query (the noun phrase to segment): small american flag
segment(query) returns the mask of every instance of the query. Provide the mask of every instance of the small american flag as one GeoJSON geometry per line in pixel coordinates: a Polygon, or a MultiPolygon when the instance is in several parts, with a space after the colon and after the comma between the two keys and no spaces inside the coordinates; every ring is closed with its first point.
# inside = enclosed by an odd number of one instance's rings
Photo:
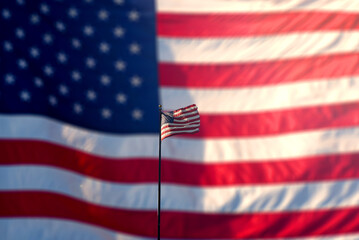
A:
{"type": "Polygon", "coordinates": [[[185,133],[194,133],[199,131],[200,119],[197,106],[194,104],[169,112],[162,112],[161,119],[161,141],[168,137],[173,135],[185,133]]]}

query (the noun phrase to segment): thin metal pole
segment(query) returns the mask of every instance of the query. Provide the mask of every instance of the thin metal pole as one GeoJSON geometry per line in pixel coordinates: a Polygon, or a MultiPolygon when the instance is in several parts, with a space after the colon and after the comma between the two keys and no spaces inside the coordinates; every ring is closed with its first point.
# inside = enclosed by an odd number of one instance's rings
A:
{"type": "Polygon", "coordinates": [[[159,105],[159,114],[160,118],[159,129],[160,130],[159,137],[159,159],[158,176],[158,206],[157,210],[158,226],[158,235],[157,239],[160,240],[160,221],[161,203],[161,125],[162,109],[162,105],[159,105]]]}

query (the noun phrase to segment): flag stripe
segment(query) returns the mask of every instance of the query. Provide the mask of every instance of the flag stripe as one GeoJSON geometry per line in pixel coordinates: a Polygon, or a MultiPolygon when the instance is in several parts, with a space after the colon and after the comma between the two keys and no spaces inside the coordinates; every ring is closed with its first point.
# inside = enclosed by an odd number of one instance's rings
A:
{"type": "Polygon", "coordinates": [[[340,127],[347,127],[359,125],[359,102],[327,105],[323,106],[317,106],[301,108],[254,113],[230,114],[201,114],[201,131],[195,134],[185,136],[189,138],[205,138],[242,137],[248,137],[269,135],[312,130],[317,129],[324,129],[340,127]],[[236,126],[234,129],[232,126],[236,126]]]}
{"type": "MultiPolygon", "coordinates": [[[[255,213],[314,210],[337,209],[345,207],[359,207],[359,197],[357,193],[359,189],[359,179],[330,182],[325,182],[270,184],[247,186],[249,185],[211,186],[186,186],[166,183],[162,184],[161,209],[171,211],[206,213],[225,213],[229,214],[244,213],[255,213]]],[[[111,183],[83,176],[63,170],[44,166],[18,166],[0,166],[1,179],[0,191],[40,191],[61,194],[90,203],[113,208],[137,210],[157,210],[156,193],[157,183],[145,184],[135,184],[111,183]]]]}
{"type": "MultiPolygon", "coordinates": [[[[162,221],[161,238],[204,238],[208,239],[221,238],[259,238],[289,237],[331,235],[341,233],[355,233],[359,231],[359,221],[356,217],[359,213],[359,208],[346,208],[318,211],[311,211],[255,214],[240,214],[236,215],[220,214],[208,214],[173,212],[163,211],[161,217],[162,221]],[[238,229],[242,231],[226,231],[226,229],[238,229]],[[210,228],[203,228],[207,225],[213,226],[210,228]],[[284,223],[287,228],[281,228],[284,223]],[[324,219],[327,224],[322,224],[324,219]],[[273,227],[267,229],[268,225],[273,227]],[[257,224],[263,222],[267,224],[257,224]]],[[[1,205],[0,216],[5,217],[41,217],[67,219],[88,223],[118,231],[152,237],[156,237],[156,211],[141,211],[114,209],[91,204],[58,194],[30,191],[22,192],[0,192],[0,201],[1,205]],[[52,203],[51,207],[44,207],[48,201],[52,203]],[[139,230],[138,225],[142,226],[139,230]]]]}
{"type": "MultiPolygon", "coordinates": [[[[167,158],[162,158],[162,183],[169,183],[196,186],[217,186],[234,185],[263,184],[297,182],[306,182],[326,180],[340,180],[354,178],[359,178],[359,172],[355,170],[359,165],[359,156],[357,152],[356,154],[348,154],[312,157],[285,160],[269,162],[242,162],[207,164],[186,162],[182,162],[167,158]]],[[[126,183],[155,183],[158,179],[158,163],[156,158],[143,158],[117,159],[100,157],[45,142],[15,140],[17,141],[0,141],[0,149],[4,157],[0,159],[0,165],[11,165],[15,166],[20,165],[37,165],[61,168],[93,178],[111,182],[126,183]],[[23,148],[23,153],[17,150],[23,148]]]]}
{"type": "Polygon", "coordinates": [[[158,35],[165,37],[222,37],[245,36],[280,34],[295,32],[326,31],[341,30],[354,30],[359,28],[359,24],[357,20],[357,14],[345,12],[321,12],[315,11],[304,12],[300,11],[296,12],[262,13],[241,13],[233,14],[229,13],[221,14],[216,13],[204,14],[188,14],[161,13],[157,15],[158,35]]]}
{"type": "Polygon", "coordinates": [[[179,2],[178,0],[157,0],[157,11],[161,13],[165,12],[166,13],[214,13],[253,13],[251,12],[259,13],[293,11],[309,11],[313,10],[332,11],[338,12],[342,11],[349,12],[359,12],[359,3],[348,0],[335,0],[313,1],[309,2],[306,0],[276,1],[263,1],[259,0],[245,1],[238,1],[232,0],[228,1],[216,0],[207,0],[205,6],[201,0],[183,0],[179,2]]]}
{"type": "Polygon", "coordinates": [[[165,139],[167,137],[180,134],[189,133],[194,133],[199,131],[199,128],[193,128],[195,129],[181,130],[176,130],[166,131],[161,134],[161,140],[165,139]]]}
{"type": "Polygon", "coordinates": [[[163,87],[160,94],[165,103],[165,109],[172,109],[181,104],[186,104],[192,101],[196,102],[202,113],[228,113],[253,112],[294,108],[331,104],[347,103],[359,100],[359,77],[344,77],[335,79],[303,81],[294,83],[260,87],[236,88],[221,89],[219,88],[190,88],[192,89],[163,87]]]}
{"type": "MultiPolygon", "coordinates": [[[[109,240],[149,240],[149,238],[133,236],[119,232],[87,224],[82,222],[66,221],[60,219],[44,218],[37,218],[35,217],[30,219],[26,218],[22,218],[0,218],[0,225],[8,227],[7,228],[6,236],[10,239],[38,239],[38,235],[39,231],[44,232],[46,235],[47,239],[73,239],[102,240],[104,239],[109,240]],[[60,231],[50,231],[53,229],[57,229],[60,231]],[[21,228],[21,232],[17,230],[21,228]]],[[[290,238],[290,240],[356,240],[359,238],[359,234],[346,234],[344,235],[335,235],[318,237],[298,238],[290,238]]]]}
{"type": "Polygon", "coordinates": [[[277,60],[307,57],[322,55],[343,53],[358,52],[359,31],[330,31],[326,32],[316,32],[296,33],[281,35],[227,38],[174,38],[158,37],[158,47],[159,61],[167,63],[188,63],[199,64],[214,63],[221,64],[277,60]]]}
{"type": "Polygon", "coordinates": [[[357,67],[357,63],[359,56],[357,53],[349,53],[345,54],[336,54],[321,56],[317,56],[306,58],[299,58],[287,60],[269,61],[250,63],[218,64],[185,64],[159,63],[159,77],[162,86],[183,87],[201,87],[206,88],[217,87],[221,87],[225,88],[230,87],[255,86],[259,86],[315,79],[323,81],[327,79],[346,76],[354,76],[359,75],[359,70],[357,67]]]}
{"type": "MultiPolygon", "coordinates": [[[[262,137],[240,138],[207,138],[203,139],[185,138],[173,138],[163,143],[162,157],[179,160],[181,161],[211,163],[243,161],[273,161],[284,159],[311,156],[316,156],[346,153],[351,153],[359,151],[359,147],[356,138],[359,133],[359,127],[353,127],[308,131],[262,137]],[[176,144],[177,148],[169,148],[171,144],[176,144]]],[[[104,134],[88,131],[84,136],[81,129],[64,124],[59,123],[45,118],[26,116],[28,117],[9,116],[3,115],[0,119],[1,126],[5,126],[0,133],[0,139],[7,140],[15,139],[47,141],[51,143],[57,144],[96,155],[106,157],[115,157],[119,160],[129,158],[136,158],[140,157],[153,158],[158,158],[158,153],[156,150],[158,146],[158,136],[154,135],[138,135],[125,137],[121,135],[104,134]],[[47,127],[51,128],[51,132],[47,131],[47,127]],[[97,140],[89,143],[89,139],[97,140]],[[52,135],[57,132],[61,132],[61,134],[52,135]],[[75,133],[79,133],[75,139],[74,135],[75,133]]]]}
{"type": "MultiPolygon", "coordinates": [[[[29,218],[23,217],[19,217],[15,218],[0,218],[0,226],[5,227],[6,231],[5,232],[6,239],[30,239],[39,240],[40,231],[46,240],[53,239],[75,239],[98,240],[150,240],[150,238],[140,237],[134,235],[130,235],[108,229],[83,222],[78,222],[69,220],[40,217],[41,218],[33,217],[29,218]]],[[[348,235],[348,238],[342,240],[352,240],[348,235]]]]}

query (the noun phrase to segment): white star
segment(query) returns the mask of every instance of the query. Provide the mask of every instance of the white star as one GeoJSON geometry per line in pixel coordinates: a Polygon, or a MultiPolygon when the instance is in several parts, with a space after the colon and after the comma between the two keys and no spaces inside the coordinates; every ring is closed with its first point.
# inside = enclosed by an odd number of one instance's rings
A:
{"type": "Polygon", "coordinates": [[[23,0],[17,0],[17,3],[20,5],[24,5],[25,3],[25,1],[23,0]]]}
{"type": "Polygon", "coordinates": [[[8,41],[4,41],[4,50],[9,52],[13,50],[13,48],[12,43],[8,41]]]}
{"type": "Polygon", "coordinates": [[[37,77],[35,77],[34,80],[35,85],[38,87],[42,87],[43,85],[43,80],[41,78],[37,77]]]}
{"type": "Polygon", "coordinates": [[[99,11],[98,14],[98,18],[103,21],[104,21],[108,20],[109,16],[109,12],[106,10],[103,9],[99,11]]]}
{"type": "Polygon", "coordinates": [[[30,17],[30,22],[33,24],[38,24],[40,22],[40,18],[39,15],[35,14],[32,14],[30,17]]]}
{"type": "Polygon", "coordinates": [[[46,44],[51,44],[53,41],[53,36],[51,34],[47,33],[46,32],[43,36],[43,40],[45,43],[46,44]]]}
{"type": "Polygon", "coordinates": [[[40,6],[40,12],[41,12],[46,15],[50,12],[50,9],[48,5],[44,3],[43,2],[40,6]]]}
{"type": "Polygon", "coordinates": [[[79,81],[82,77],[80,72],[76,70],[74,71],[72,71],[71,76],[74,81],[79,81]]]}
{"type": "Polygon", "coordinates": [[[76,39],[75,37],[73,40],[72,38],[72,44],[75,49],[77,49],[81,48],[81,44],[80,40],[76,39]]]}
{"type": "Polygon", "coordinates": [[[84,25],[83,31],[86,36],[92,36],[94,33],[94,28],[90,25],[86,25],[85,27],[84,25]]]}
{"type": "Polygon", "coordinates": [[[104,119],[108,119],[111,118],[112,114],[111,110],[107,108],[105,108],[101,110],[101,114],[104,119]]]}
{"type": "Polygon", "coordinates": [[[114,36],[118,38],[123,37],[125,30],[120,26],[116,26],[113,31],[113,34],[116,35],[114,36]]]}
{"type": "Polygon", "coordinates": [[[76,70],[74,70],[73,72],[72,70],[71,76],[74,81],[79,81],[82,77],[80,72],[76,70]]]}
{"type": "Polygon", "coordinates": [[[126,63],[125,62],[121,60],[117,60],[115,63],[115,66],[116,70],[120,71],[124,71],[126,67],[126,63]]]}
{"type": "Polygon", "coordinates": [[[130,20],[131,21],[138,21],[140,17],[140,13],[138,11],[134,10],[133,10],[129,12],[128,17],[130,20]]]}
{"type": "Polygon", "coordinates": [[[85,59],[86,66],[91,69],[95,67],[96,65],[96,60],[94,58],[90,57],[89,57],[85,59]]]}
{"type": "Polygon", "coordinates": [[[40,53],[39,49],[35,47],[31,47],[29,51],[31,56],[34,58],[38,58],[40,54],[40,53]]]}
{"type": "Polygon", "coordinates": [[[15,28],[15,32],[16,36],[20,39],[23,39],[25,36],[25,31],[21,28],[17,28],[16,30],[15,28]]]}
{"type": "Polygon", "coordinates": [[[73,105],[73,109],[76,114],[81,114],[83,112],[83,108],[82,105],[78,104],[80,103],[76,103],[73,105]]]}
{"type": "Polygon", "coordinates": [[[110,51],[110,46],[109,44],[105,42],[101,42],[99,46],[100,51],[103,53],[108,53],[109,49],[110,51]]]}
{"type": "Polygon", "coordinates": [[[29,66],[28,65],[25,59],[19,59],[17,62],[18,65],[20,69],[25,69],[29,66]]]}
{"type": "Polygon", "coordinates": [[[9,19],[11,16],[11,12],[7,9],[3,9],[2,12],[2,17],[5,19],[9,19]]]}
{"type": "Polygon", "coordinates": [[[52,95],[50,95],[48,99],[49,103],[53,106],[57,105],[58,102],[56,97],[52,95]]]}
{"type": "Polygon", "coordinates": [[[43,69],[43,70],[45,74],[45,75],[50,76],[52,76],[54,74],[54,70],[52,66],[50,65],[45,65],[43,69]]]}
{"type": "Polygon", "coordinates": [[[55,24],[56,29],[60,32],[64,32],[66,29],[66,27],[64,23],[60,21],[57,21],[55,24]]]}
{"type": "Polygon", "coordinates": [[[134,87],[138,87],[142,85],[142,80],[141,78],[137,76],[133,76],[130,80],[132,86],[134,87]]]}
{"type": "Polygon", "coordinates": [[[132,115],[133,119],[137,120],[141,120],[143,117],[143,113],[142,111],[138,109],[134,109],[132,112],[132,115]]]}
{"type": "Polygon", "coordinates": [[[67,95],[69,92],[69,90],[67,86],[62,84],[58,87],[60,88],[58,89],[61,95],[67,95]]]}
{"type": "Polygon", "coordinates": [[[129,49],[132,54],[139,54],[141,50],[141,49],[140,45],[136,43],[132,43],[132,45],[131,43],[129,49]]]}
{"type": "Polygon", "coordinates": [[[121,104],[122,104],[126,103],[127,99],[127,96],[126,95],[122,93],[118,93],[116,96],[116,101],[121,104]]]}
{"type": "Polygon", "coordinates": [[[120,5],[124,4],[124,0],[113,0],[114,3],[118,5],[120,5]]]}
{"type": "Polygon", "coordinates": [[[100,80],[103,85],[107,86],[111,83],[111,79],[110,76],[106,75],[101,75],[100,80]]]}
{"type": "Polygon", "coordinates": [[[10,85],[14,84],[15,82],[15,76],[12,74],[9,73],[4,76],[5,80],[6,83],[10,85]]]}
{"type": "Polygon", "coordinates": [[[65,64],[66,63],[68,59],[66,54],[62,52],[61,52],[57,54],[57,58],[60,63],[65,64]]]}
{"type": "Polygon", "coordinates": [[[26,102],[30,101],[31,97],[30,93],[26,90],[22,90],[24,91],[21,91],[19,95],[22,101],[26,102]]]}
{"type": "Polygon", "coordinates": [[[76,18],[78,15],[78,10],[76,8],[72,7],[68,10],[68,16],[71,18],[76,18]]]}
{"type": "Polygon", "coordinates": [[[86,93],[87,99],[91,101],[94,101],[97,97],[97,95],[95,91],[93,90],[88,90],[86,93]]]}

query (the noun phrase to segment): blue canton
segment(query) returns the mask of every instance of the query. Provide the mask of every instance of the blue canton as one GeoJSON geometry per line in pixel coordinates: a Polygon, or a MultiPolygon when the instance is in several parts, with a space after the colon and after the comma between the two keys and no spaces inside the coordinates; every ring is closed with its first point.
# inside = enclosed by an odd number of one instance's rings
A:
{"type": "Polygon", "coordinates": [[[2,32],[0,36],[0,113],[13,114],[33,114],[46,116],[75,125],[99,131],[118,133],[151,133],[158,132],[158,107],[159,101],[155,38],[155,15],[154,2],[149,0],[40,0],[2,0],[0,4],[0,24],[2,32]]]}

